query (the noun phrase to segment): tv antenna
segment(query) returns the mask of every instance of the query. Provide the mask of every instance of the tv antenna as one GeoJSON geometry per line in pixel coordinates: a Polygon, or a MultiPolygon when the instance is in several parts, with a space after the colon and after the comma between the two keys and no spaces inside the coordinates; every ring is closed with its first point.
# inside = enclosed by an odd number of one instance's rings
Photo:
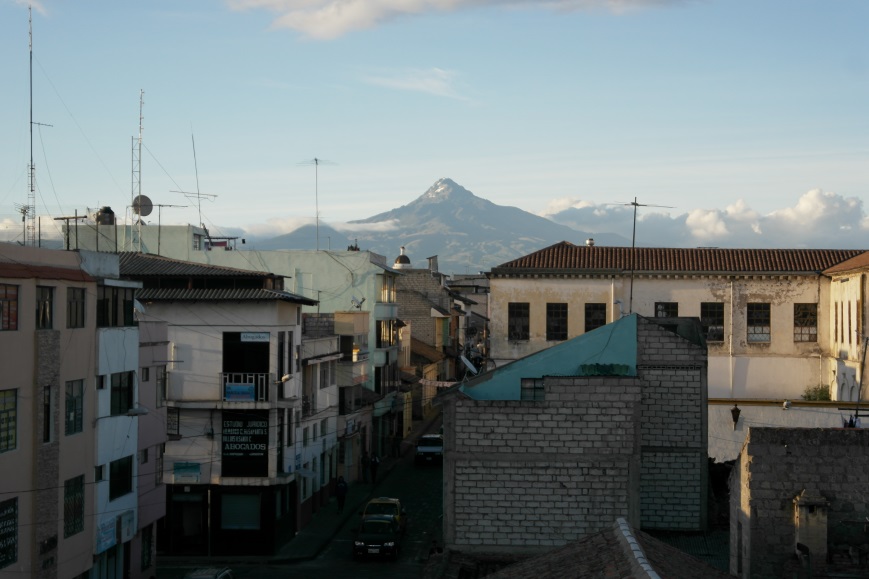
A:
{"type": "Polygon", "coordinates": [[[633,212],[632,243],[631,247],[630,260],[630,283],[629,306],[629,315],[632,311],[633,286],[635,265],[635,246],[636,234],[637,208],[642,206],[643,207],[674,208],[670,206],[644,204],[638,203],[636,196],[632,202],[621,202],[611,203],[607,205],[612,205],[633,206],[633,212]]]}
{"type": "Polygon", "coordinates": [[[33,156],[33,125],[52,127],[48,124],[33,122],[33,46],[32,23],[32,6],[28,6],[29,39],[29,89],[30,93],[29,120],[30,150],[30,163],[28,169],[28,178],[29,182],[26,209],[26,213],[18,206],[18,210],[22,212],[22,219],[25,223],[23,245],[28,245],[37,246],[36,226],[35,179],[35,168],[33,156]]]}
{"type": "Polygon", "coordinates": [[[335,165],[336,163],[326,160],[314,157],[313,159],[299,163],[299,165],[315,165],[315,213],[316,235],[316,248],[319,252],[319,220],[318,197],[318,168],[321,164],[328,165],[335,165]]]}
{"type": "MultiPolygon", "coordinates": [[[[132,137],[131,157],[132,161],[131,208],[132,212],[140,216],[138,225],[139,243],[139,250],[141,253],[141,216],[146,215],[150,212],[150,200],[141,194],[141,167],[143,136],[143,120],[144,90],[140,88],[139,115],[139,130],[138,137],[132,137]],[[148,213],[141,213],[142,206],[141,203],[136,203],[143,198],[148,200],[147,206],[149,207],[148,213]]],[[[134,250],[132,214],[130,224],[130,250],[134,250]]]]}
{"type": "Polygon", "coordinates": [[[203,198],[212,200],[216,198],[217,194],[211,194],[201,193],[199,189],[198,170],[198,166],[196,156],[194,135],[191,132],[191,140],[193,148],[194,164],[197,192],[174,191],[170,191],[173,192],[182,194],[192,201],[195,200],[197,204],[199,220],[199,224],[204,230],[205,228],[203,221],[202,223],[201,210],[201,201],[203,198]]]}

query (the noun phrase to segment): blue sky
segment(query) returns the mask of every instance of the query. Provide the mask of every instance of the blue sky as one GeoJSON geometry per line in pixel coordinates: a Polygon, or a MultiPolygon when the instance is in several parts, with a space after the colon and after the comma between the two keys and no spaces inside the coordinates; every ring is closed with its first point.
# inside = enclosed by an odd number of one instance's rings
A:
{"type": "MultiPolygon", "coordinates": [[[[747,218],[775,224],[783,244],[796,227],[830,233],[832,247],[845,234],[869,248],[864,200],[869,187],[869,34],[869,4],[863,0],[562,0],[529,2],[508,0],[203,0],[130,2],[46,0],[33,4],[34,68],[34,121],[48,125],[34,127],[38,215],[54,217],[110,204],[121,215],[131,200],[131,138],[138,134],[140,89],[145,93],[141,191],[158,204],[189,206],[161,210],[162,223],[198,223],[196,201],[174,191],[197,191],[212,195],[200,204],[208,227],[263,235],[284,233],[315,215],[315,157],[331,162],[318,167],[316,190],[321,220],[334,224],[365,217],[411,202],[439,178],[447,176],[482,198],[540,214],[578,205],[612,213],[610,202],[631,201],[672,207],[641,211],[700,234],[684,243],[725,245],[747,218]]],[[[29,104],[27,2],[0,0],[0,128],[0,240],[20,236],[21,225],[14,204],[26,202],[29,104]]]]}

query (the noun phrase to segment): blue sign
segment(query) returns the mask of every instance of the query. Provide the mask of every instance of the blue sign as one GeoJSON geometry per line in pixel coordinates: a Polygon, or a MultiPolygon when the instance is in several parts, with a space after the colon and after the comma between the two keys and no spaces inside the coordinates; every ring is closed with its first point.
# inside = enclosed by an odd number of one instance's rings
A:
{"type": "Polygon", "coordinates": [[[227,401],[255,401],[255,388],[254,384],[243,384],[227,383],[225,386],[224,399],[227,401]]]}

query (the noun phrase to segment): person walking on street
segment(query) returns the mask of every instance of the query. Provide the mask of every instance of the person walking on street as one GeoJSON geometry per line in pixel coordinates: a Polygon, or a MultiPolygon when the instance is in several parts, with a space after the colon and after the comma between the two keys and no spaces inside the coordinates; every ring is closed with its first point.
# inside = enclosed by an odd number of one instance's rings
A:
{"type": "Polygon", "coordinates": [[[337,484],[336,493],[337,502],[338,506],[338,514],[342,513],[345,503],[348,490],[348,486],[343,476],[339,476],[337,484]]]}
{"type": "Polygon", "coordinates": [[[363,451],[363,454],[361,460],[362,471],[363,481],[366,485],[368,482],[368,477],[370,465],[370,461],[369,456],[367,451],[363,451]]]}
{"type": "Polygon", "coordinates": [[[380,462],[379,456],[375,453],[373,453],[370,460],[371,478],[372,485],[376,484],[376,480],[377,472],[380,462]]]}

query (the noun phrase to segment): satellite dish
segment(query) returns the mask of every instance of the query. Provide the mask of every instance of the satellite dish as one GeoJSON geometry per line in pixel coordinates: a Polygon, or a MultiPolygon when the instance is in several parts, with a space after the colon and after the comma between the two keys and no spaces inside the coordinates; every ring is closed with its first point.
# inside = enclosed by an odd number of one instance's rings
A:
{"type": "Polygon", "coordinates": [[[461,355],[460,358],[462,362],[466,367],[472,374],[473,375],[477,375],[478,373],[478,369],[463,355],[461,355]]]}
{"type": "Polygon", "coordinates": [[[138,195],[133,199],[132,206],[134,213],[141,216],[146,216],[150,215],[153,209],[152,201],[146,195],[138,195]]]}

